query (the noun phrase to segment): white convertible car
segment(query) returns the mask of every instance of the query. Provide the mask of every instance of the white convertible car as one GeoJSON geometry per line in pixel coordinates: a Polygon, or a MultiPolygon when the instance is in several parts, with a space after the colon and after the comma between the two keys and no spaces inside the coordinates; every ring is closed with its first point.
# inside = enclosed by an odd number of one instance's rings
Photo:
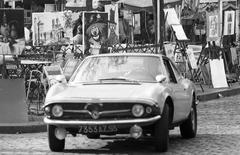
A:
{"type": "Polygon", "coordinates": [[[124,134],[136,139],[146,136],[151,136],[157,151],[163,152],[167,151],[169,143],[169,130],[177,126],[180,126],[180,132],[183,138],[192,138],[196,136],[197,130],[197,121],[196,98],[195,86],[191,81],[183,77],[173,63],[165,56],[158,54],[118,53],[116,54],[106,54],[91,56],[84,59],[82,63],[78,66],[68,83],[60,81],[49,89],[46,97],[44,106],[45,116],[44,121],[47,125],[48,130],[49,146],[52,151],[64,151],[66,134],[71,134],[75,137],[78,133],[86,135],[90,138],[100,138],[101,135],[107,135],[124,134]]]}

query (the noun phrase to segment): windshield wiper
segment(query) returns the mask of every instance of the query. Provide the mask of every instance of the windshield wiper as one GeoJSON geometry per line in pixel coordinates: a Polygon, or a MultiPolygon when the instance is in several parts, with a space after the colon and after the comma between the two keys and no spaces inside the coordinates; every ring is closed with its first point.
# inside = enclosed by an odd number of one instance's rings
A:
{"type": "Polygon", "coordinates": [[[113,81],[111,80],[115,81],[113,80],[119,80],[127,82],[135,83],[140,84],[139,81],[136,80],[123,77],[114,77],[110,78],[105,78],[97,79],[102,82],[103,81],[113,81]]]}

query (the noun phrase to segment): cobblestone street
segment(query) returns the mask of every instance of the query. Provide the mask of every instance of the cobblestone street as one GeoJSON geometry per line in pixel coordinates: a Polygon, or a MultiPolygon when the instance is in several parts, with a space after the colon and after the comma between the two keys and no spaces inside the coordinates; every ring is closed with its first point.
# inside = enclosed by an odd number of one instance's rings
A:
{"type": "MultiPolygon", "coordinates": [[[[187,140],[181,138],[178,128],[170,132],[170,144],[168,152],[164,154],[168,154],[214,154],[226,154],[230,155],[235,154],[240,154],[240,95],[231,97],[205,102],[200,102],[198,106],[198,133],[196,138],[187,140]]],[[[73,138],[70,134],[66,140],[66,150],[64,154],[157,154],[152,146],[150,142],[144,141],[136,142],[132,140],[123,141],[120,136],[117,140],[113,140],[108,137],[104,137],[100,140],[88,139],[84,136],[78,136],[78,138],[73,138]]],[[[0,134],[0,154],[57,154],[49,152],[47,134],[45,133],[38,133],[36,134],[18,134],[14,135],[8,134],[0,134]]]]}

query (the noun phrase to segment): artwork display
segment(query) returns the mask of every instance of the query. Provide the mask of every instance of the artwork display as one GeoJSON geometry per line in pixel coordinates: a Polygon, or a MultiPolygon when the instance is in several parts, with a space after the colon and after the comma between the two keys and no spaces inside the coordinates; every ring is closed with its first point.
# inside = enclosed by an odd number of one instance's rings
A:
{"type": "Polygon", "coordinates": [[[141,34],[141,17],[139,12],[138,14],[134,14],[134,34],[141,34]]]}
{"type": "Polygon", "coordinates": [[[186,52],[188,56],[189,61],[192,69],[197,69],[198,68],[197,63],[197,59],[195,57],[194,52],[192,48],[187,48],[186,52]]]}
{"type": "Polygon", "coordinates": [[[83,38],[84,42],[84,52],[90,52],[87,54],[96,54],[103,53],[107,52],[107,48],[106,50],[109,41],[108,36],[108,13],[100,12],[84,12],[83,15],[83,30],[84,34],[83,38]]]}
{"type": "Polygon", "coordinates": [[[175,44],[169,43],[165,43],[164,46],[165,52],[167,57],[170,58],[174,63],[175,59],[174,51],[175,47],[175,44]]]}
{"type": "Polygon", "coordinates": [[[200,45],[188,45],[188,49],[191,49],[194,56],[194,59],[197,61],[198,60],[202,50],[202,46],[200,45]]]}
{"type": "Polygon", "coordinates": [[[210,41],[217,41],[217,40],[219,36],[219,19],[218,14],[214,13],[216,14],[210,14],[210,12],[207,16],[207,40],[210,41]]]}
{"type": "Polygon", "coordinates": [[[21,54],[25,46],[24,31],[24,10],[22,9],[0,9],[0,54],[14,54],[16,55],[21,54]]]}
{"type": "Polygon", "coordinates": [[[33,45],[37,46],[38,45],[47,45],[66,44],[73,43],[77,39],[73,38],[78,32],[77,28],[79,28],[79,31],[81,31],[81,22],[78,22],[82,20],[81,19],[80,13],[73,13],[70,11],[67,11],[63,12],[49,12],[33,13],[32,15],[33,27],[32,25],[33,31],[33,45]]]}
{"type": "Polygon", "coordinates": [[[188,40],[188,39],[185,33],[181,24],[176,24],[178,25],[172,25],[172,28],[175,34],[177,40],[188,40]]]}
{"type": "Polygon", "coordinates": [[[213,88],[221,88],[228,87],[227,80],[226,81],[226,76],[225,72],[223,59],[211,59],[213,60],[209,60],[210,66],[211,76],[213,88]]]}
{"type": "Polygon", "coordinates": [[[118,4],[113,5],[113,4],[109,5],[105,5],[105,12],[109,13],[108,14],[108,31],[109,45],[113,45],[118,43],[119,41],[119,23],[118,4]]]}
{"type": "Polygon", "coordinates": [[[166,21],[168,25],[171,25],[176,24],[174,25],[180,24],[180,21],[176,12],[174,8],[167,8],[169,9],[164,9],[164,13],[166,17],[166,21]]]}
{"type": "Polygon", "coordinates": [[[224,16],[224,35],[233,35],[235,32],[235,11],[231,10],[233,11],[225,11],[224,16]]]}
{"type": "Polygon", "coordinates": [[[86,0],[66,0],[66,5],[64,6],[69,7],[86,7],[87,3],[86,5],[86,0]]]}

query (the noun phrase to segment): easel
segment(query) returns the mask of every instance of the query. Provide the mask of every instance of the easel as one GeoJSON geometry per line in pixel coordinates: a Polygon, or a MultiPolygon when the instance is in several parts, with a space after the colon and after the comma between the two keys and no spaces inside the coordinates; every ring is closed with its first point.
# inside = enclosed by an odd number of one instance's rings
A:
{"type": "MultiPolygon", "coordinates": [[[[218,45],[217,47],[214,40],[211,44],[210,40],[208,43],[208,47],[207,48],[203,47],[203,48],[198,59],[197,64],[199,66],[197,70],[195,72],[194,70],[193,76],[196,80],[200,82],[202,81],[200,76],[202,75],[204,80],[205,84],[209,85],[209,87],[213,87],[211,77],[210,71],[206,71],[206,73],[201,69],[201,67],[205,67],[209,62],[209,59],[217,59],[222,58],[224,62],[225,65],[226,63],[226,55],[218,45]],[[208,77],[204,76],[204,74],[209,74],[208,75],[208,77]]],[[[228,72],[228,68],[229,67],[225,66],[226,72],[228,72]]],[[[228,84],[229,86],[229,83],[228,84]]]]}
{"type": "MultiPolygon", "coordinates": [[[[186,67],[185,72],[182,73],[184,77],[186,77],[187,71],[187,69],[189,69],[191,78],[193,82],[196,82],[194,78],[193,77],[193,70],[190,63],[189,58],[186,52],[187,48],[187,42],[189,42],[189,39],[185,38],[185,39],[183,38],[179,39],[176,34],[176,32],[171,25],[171,31],[173,32],[171,38],[175,38],[176,45],[175,46],[174,51],[174,55],[177,55],[175,54],[180,53],[180,56],[181,54],[183,60],[181,61],[183,62],[177,62],[177,61],[174,63],[186,63],[186,67]]],[[[202,86],[201,87],[202,89],[202,86]]]]}

